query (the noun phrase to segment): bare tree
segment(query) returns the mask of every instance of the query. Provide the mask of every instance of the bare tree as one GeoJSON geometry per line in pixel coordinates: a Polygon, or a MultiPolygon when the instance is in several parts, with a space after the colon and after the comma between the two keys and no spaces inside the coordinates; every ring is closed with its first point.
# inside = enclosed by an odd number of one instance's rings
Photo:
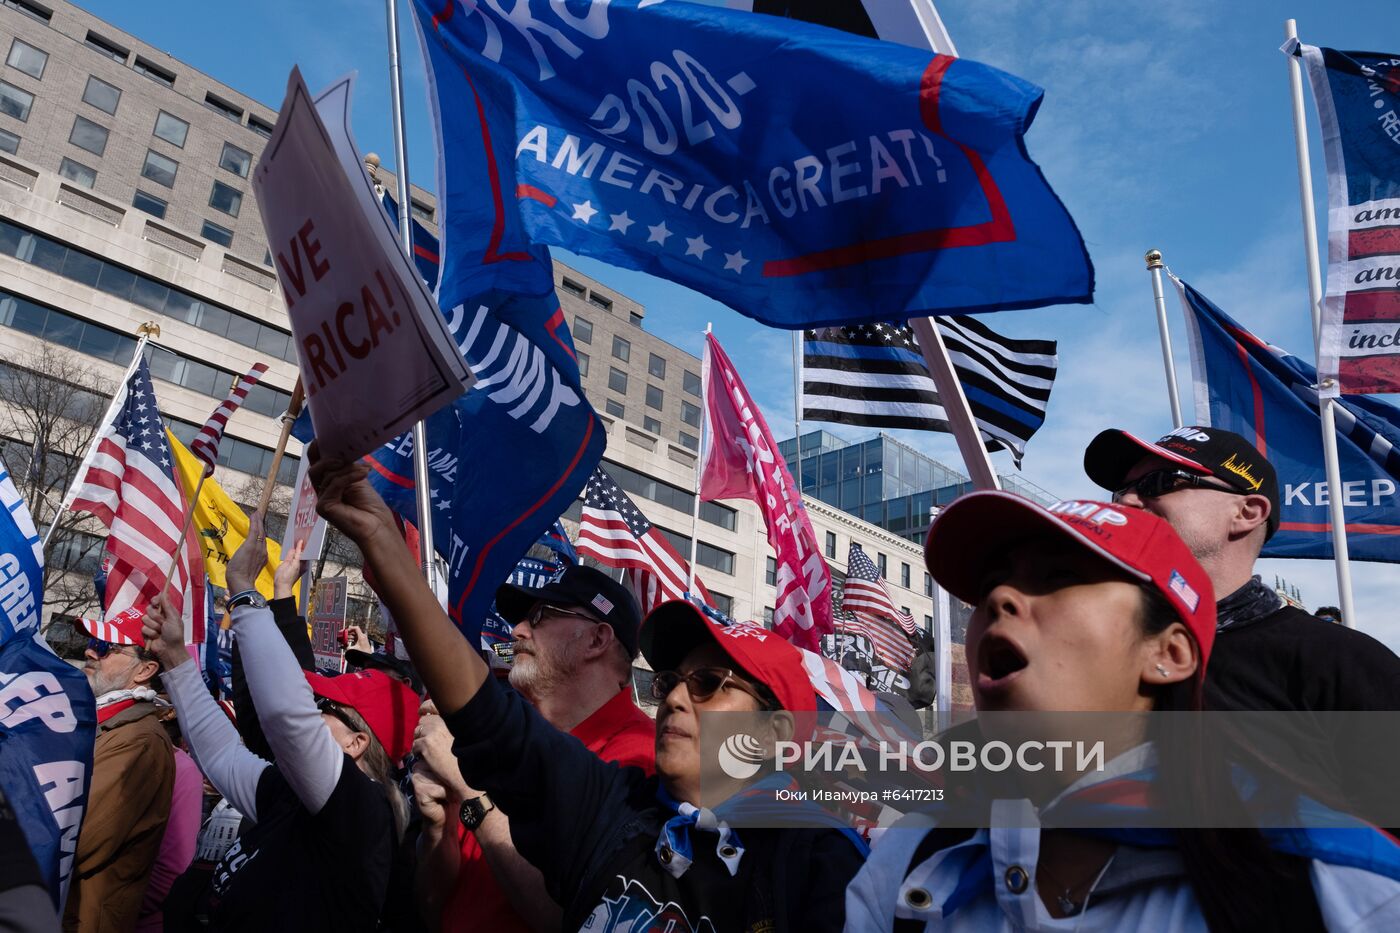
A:
{"type": "Polygon", "coordinates": [[[92,368],[82,356],[48,344],[38,350],[12,359],[0,367],[0,445],[6,463],[40,530],[57,523],[45,553],[45,605],[59,616],[72,617],[97,606],[91,575],[99,568],[102,530],[89,516],[69,511],[57,514],[62,501],[93,438],[114,391],[114,385],[92,368]]]}

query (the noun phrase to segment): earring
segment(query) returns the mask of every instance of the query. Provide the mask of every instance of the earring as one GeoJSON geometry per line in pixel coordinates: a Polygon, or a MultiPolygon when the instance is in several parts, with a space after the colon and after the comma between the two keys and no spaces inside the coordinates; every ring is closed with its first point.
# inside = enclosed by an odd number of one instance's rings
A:
{"type": "Polygon", "coordinates": [[[1168,676],[1170,672],[1168,670],[1165,666],[1161,664],[1156,664],[1156,670],[1159,675],[1164,677],[1168,676]]]}

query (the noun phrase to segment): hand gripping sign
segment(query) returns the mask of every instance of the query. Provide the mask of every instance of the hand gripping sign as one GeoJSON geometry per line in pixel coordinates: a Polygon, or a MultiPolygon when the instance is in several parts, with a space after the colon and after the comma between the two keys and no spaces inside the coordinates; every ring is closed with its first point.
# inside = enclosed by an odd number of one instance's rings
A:
{"type": "Polygon", "coordinates": [[[298,70],[293,68],[277,125],[254,175],[254,188],[283,290],[315,431],[323,455],[350,460],[360,457],[461,395],[473,380],[430,294],[398,243],[397,236],[375,196],[349,131],[351,78],[341,79],[313,103],[298,70]]]}

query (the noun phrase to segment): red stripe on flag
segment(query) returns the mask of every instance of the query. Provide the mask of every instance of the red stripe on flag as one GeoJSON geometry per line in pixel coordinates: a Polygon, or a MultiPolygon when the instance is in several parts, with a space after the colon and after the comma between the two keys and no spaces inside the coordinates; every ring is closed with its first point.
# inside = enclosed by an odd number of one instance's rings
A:
{"type": "Polygon", "coordinates": [[[1378,290],[1347,293],[1344,300],[1343,323],[1357,323],[1367,321],[1400,321],[1400,289],[1384,289],[1378,290]]]}
{"type": "MultiPolygon", "coordinates": [[[[1344,526],[1348,533],[1365,534],[1400,535],[1400,526],[1375,524],[1348,523],[1344,526]]],[[[1288,531],[1313,532],[1331,534],[1331,523],[1323,523],[1281,522],[1279,530],[1288,531]]]]}
{"type": "Polygon", "coordinates": [[[544,204],[547,208],[553,208],[557,203],[556,197],[534,186],[522,183],[517,185],[516,194],[518,199],[534,200],[544,204]]]}
{"type": "Polygon", "coordinates": [[[422,258],[435,264],[439,263],[440,259],[438,254],[420,245],[415,244],[413,251],[415,256],[422,258]]]}
{"type": "Polygon", "coordinates": [[[1349,259],[1354,260],[1379,255],[1400,253],[1400,226],[1363,229],[1349,231],[1349,259]]]}
{"type": "MultiPolygon", "coordinates": [[[[1357,358],[1353,357],[1343,357],[1339,363],[1339,375],[1344,391],[1354,393],[1379,392],[1394,392],[1400,389],[1400,355],[1386,355],[1357,358]]],[[[1400,328],[1399,321],[1396,328],[1400,328]]]]}

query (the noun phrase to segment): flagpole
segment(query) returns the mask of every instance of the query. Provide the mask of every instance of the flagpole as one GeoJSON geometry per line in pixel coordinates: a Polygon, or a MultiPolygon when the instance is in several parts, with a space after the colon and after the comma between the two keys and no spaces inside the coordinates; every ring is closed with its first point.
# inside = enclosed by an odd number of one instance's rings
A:
{"type": "Polygon", "coordinates": [[[139,336],[132,358],[101,421],[89,447],[76,470],[72,481],[52,519],[41,543],[41,551],[46,553],[51,538],[58,526],[60,516],[69,508],[90,463],[101,441],[102,429],[114,419],[117,408],[117,400],[141,359],[144,348],[152,336],[160,336],[160,325],[154,322],[144,322],[136,329],[139,336]]]}
{"type": "Polygon", "coordinates": [[[1166,378],[1169,401],[1174,428],[1180,428],[1184,425],[1169,330],[1162,279],[1163,259],[1160,250],[1152,249],[1145,254],[1146,265],[1151,277],[1153,293],[1166,378]]]}
{"type": "MultiPolygon", "coordinates": [[[[1320,359],[1322,284],[1316,229],[1316,223],[1300,62],[1296,56],[1290,54],[1287,59],[1289,69],[1296,156],[1299,175],[1301,206],[1311,314],[1314,336],[1315,360],[1320,359]]],[[[1329,508],[1339,600],[1344,622],[1348,627],[1357,628],[1353,597],[1343,497],[1336,438],[1334,399],[1319,393],[1322,440],[1329,495],[1329,508]]],[[[1297,40],[1296,20],[1288,19],[1285,24],[1286,38],[1297,40]]]]}
{"type": "Polygon", "coordinates": [[[914,331],[946,416],[950,430],[957,443],[975,488],[980,490],[1001,489],[999,479],[994,469],[941,335],[933,318],[922,317],[910,319],[909,324],[914,331]]]}
{"type": "Polygon", "coordinates": [[[189,505],[181,531],[173,551],[172,558],[166,570],[165,577],[165,582],[162,588],[162,595],[169,591],[169,586],[183,550],[187,535],[192,523],[199,495],[206,480],[212,475],[213,467],[207,464],[202,471],[199,479],[190,498],[189,505]]]}
{"type": "Polygon", "coordinates": [[[794,458],[796,477],[799,493],[803,492],[801,476],[801,446],[800,448],[802,413],[801,397],[802,389],[802,346],[803,332],[795,329],[792,333],[793,349],[794,396],[794,458]]]}
{"type": "MultiPolygon", "coordinates": [[[[700,497],[701,483],[707,446],[709,422],[708,411],[708,394],[711,376],[711,356],[707,338],[702,352],[702,396],[700,435],[700,448],[695,473],[691,544],[688,565],[687,594],[693,594],[695,590],[695,569],[698,545],[699,530],[698,526],[701,501],[700,497]]],[[[708,322],[705,331],[706,338],[711,334],[712,323],[708,322]]]]}
{"type": "MultiPolygon", "coordinates": [[[[386,0],[392,111],[394,137],[400,237],[402,247],[411,262],[413,258],[412,237],[411,198],[408,176],[408,161],[405,131],[397,0],[386,0]]],[[[431,485],[425,424],[421,420],[415,423],[412,431],[415,484],[415,497],[421,561],[424,577],[434,594],[438,593],[436,553],[433,539],[431,485]]]]}
{"type": "Polygon", "coordinates": [[[304,388],[300,376],[298,376],[287,408],[281,418],[281,429],[278,442],[274,450],[272,462],[262,490],[256,511],[265,514],[274,490],[287,443],[294,423],[301,413],[304,400],[304,388]]]}

